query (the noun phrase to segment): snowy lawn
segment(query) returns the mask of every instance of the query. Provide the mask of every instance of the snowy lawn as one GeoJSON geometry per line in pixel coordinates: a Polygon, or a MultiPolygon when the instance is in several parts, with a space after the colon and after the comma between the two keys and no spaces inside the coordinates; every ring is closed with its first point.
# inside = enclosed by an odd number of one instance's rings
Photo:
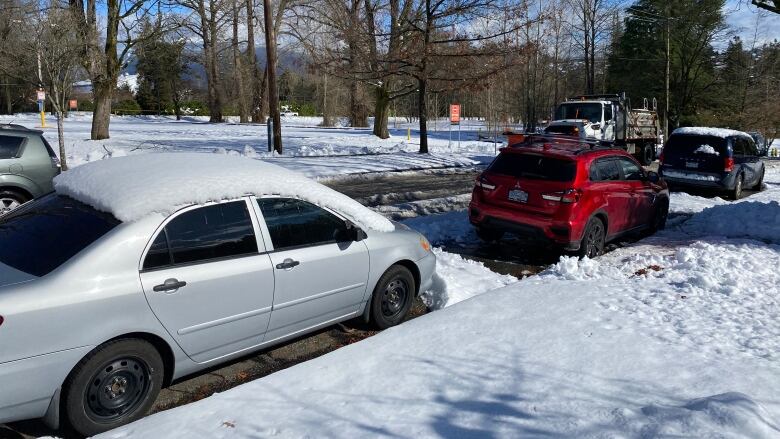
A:
{"type": "MultiPolygon", "coordinates": [[[[440,269],[436,286],[428,294],[430,301],[445,298],[447,307],[321,357],[192,404],[161,413],[103,435],[109,438],[168,436],[185,438],[290,437],[603,437],[645,438],[666,437],[717,437],[780,438],[780,271],[780,188],[772,185],[780,179],[774,167],[768,177],[769,189],[736,204],[679,195],[672,197],[672,210],[690,218],[658,234],[594,260],[563,259],[543,273],[517,282],[488,272],[479,264],[439,251],[440,269]]],[[[446,234],[433,220],[420,218],[407,223],[413,225],[446,234]]]]}
{"type": "MultiPolygon", "coordinates": [[[[411,140],[407,140],[407,123],[391,129],[391,139],[380,139],[372,135],[370,129],[334,128],[317,127],[322,118],[310,117],[284,117],[282,130],[285,152],[282,156],[269,154],[267,148],[267,129],[265,125],[240,124],[233,123],[211,124],[204,117],[188,117],[181,121],[168,117],[146,116],[112,116],[110,130],[111,138],[99,141],[88,141],[91,127],[91,113],[73,113],[65,120],[65,133],[68,164],[74,166],[108,157],[163,151],[209,152],[241,155],[266,160],[315,178],[328,177],[359,173],[467,166],[489,162],[495,156],[494,143],[477,140],[481,122],[463,131],[459,148],[457,142],[449,142],[445,125],[440,123],[438,131],[433,131],[433,123],[429,129],[429,155],[418,155],[419,137],[413,127],[411,140]]],[[[0,116],[0,123],[17,123],[31,128],[41,125],[38,114],[19,114],[12,116],[0,116]]],[[[44,136],[57,149],[56,120],[48,117],[44,136]]]]}

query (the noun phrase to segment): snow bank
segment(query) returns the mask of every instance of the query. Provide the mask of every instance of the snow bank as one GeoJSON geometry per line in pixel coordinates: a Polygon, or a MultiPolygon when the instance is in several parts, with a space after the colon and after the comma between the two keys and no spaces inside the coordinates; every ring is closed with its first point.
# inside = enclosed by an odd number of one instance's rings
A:
{"type": "Polygon", "coordinates": [[[437,258],[437,268],[432,287],[421,295],[426,306],[435,310],[443,308],[484,293],[517,282],[515,277],[496,273],[490,270],[480,262],[465,259],[456,254],[446,252],[438,248],[434,248],[433,251],[437,258]]]}
{"type": "Polygon", "coordinates": [[[391,231],[395,228],[390,221],[346,196],[311,180],[302,175],[265,162],[227,155],[182,153],[157,153],[114,158],[86,164],[68,171],[55,178],[54,185],[57,192],[70,196],[103,211],[108,211],[122,221],[134,221],[154,212],[169,214],[181,206],[242,197],[247,194],[299,197],[310,202],[337,210],[364,227],[380,231],[391,231]]]}
{"type": "Polygon", "coordinates": [[[749,238],[762,240],[768,242],[780,243],[780,204],[776,201],[763,202],[753,201],[749,198],[742,202],[718,205],[706,209],[682,225],[683,230],[689,234],[704,235],[713,235],[730,238],[749,238]]]}
{"type": "Polygon", "coordinates": [[[721,128],[701,127],[684,127],[675,129],[672,133],[672,135],[693,135],[710,136],[724,138],[734,136],[750,137],[749,135],[741,131],[721,128]]]}

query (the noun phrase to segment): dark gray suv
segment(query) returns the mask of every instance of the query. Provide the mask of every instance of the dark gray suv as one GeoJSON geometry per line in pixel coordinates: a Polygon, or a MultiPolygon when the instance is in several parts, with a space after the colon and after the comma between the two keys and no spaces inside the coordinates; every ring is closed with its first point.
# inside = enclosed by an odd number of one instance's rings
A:
{"type": "Polygon", "coordinates": [[[42,131],[29,129],[21,125],[9,124],[0,124],[0,216],[5,214],[22,204],[53,190],[52,179],[60,173],[60,163],[52,148],[42,135],[42,131]]]}

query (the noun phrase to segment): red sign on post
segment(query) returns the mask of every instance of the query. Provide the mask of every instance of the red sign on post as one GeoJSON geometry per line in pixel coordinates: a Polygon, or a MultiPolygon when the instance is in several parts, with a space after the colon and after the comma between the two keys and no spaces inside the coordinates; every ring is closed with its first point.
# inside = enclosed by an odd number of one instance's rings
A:
{"type": "Polygon", "coordinates": [[[451,124],[459,124],[460,120],[460,112],[461,108],[460,104],[451,104],[450,107],[450,120],[451,124]]]}
{"type": "Polygon", "coordinates": [[[72,99],[70,100],[69,101],[69,109],[72,110],[77,110],[78,108],[78,104],[77,100],[73,99],[72,99]]]}

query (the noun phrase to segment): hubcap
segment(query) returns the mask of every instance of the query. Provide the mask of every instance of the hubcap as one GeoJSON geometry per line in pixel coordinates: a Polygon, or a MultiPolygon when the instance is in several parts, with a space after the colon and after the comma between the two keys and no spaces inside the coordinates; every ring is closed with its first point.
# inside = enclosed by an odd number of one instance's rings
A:
{"type": "Polygon", "coordinates": [[[395,317],[402,311],[408,299],[409,292],[409,288],[406,282],[401,279],[395,279],[388,283],[383,293],[382,302],[381,301],[383,315],[390,318],[395,317]]]}
{"type": "Polygon", "coordinates": [[[137,358],[120,358],[107,364],[93,376],[86,391],[86,414],[96,422],[112,422],[137,409],[150,389],[149,368],[146,362],[137,358]]]}
{"type": "Polygon", "coordinates": [[[596,223],[593,227],[591,227],[588,233],[586,245],[586,255],[590,258],[596,257],[600,254],[601,248],[603,245],[603,236],[602,232],[603,228],[600,223],[596,223]]]}
{"type": "Polygon", "coordinates": [[[0,198],[0,215],[3,215],[7,213],[21,205],[19,201],[13,198],[8,197],[0,198]]]}

